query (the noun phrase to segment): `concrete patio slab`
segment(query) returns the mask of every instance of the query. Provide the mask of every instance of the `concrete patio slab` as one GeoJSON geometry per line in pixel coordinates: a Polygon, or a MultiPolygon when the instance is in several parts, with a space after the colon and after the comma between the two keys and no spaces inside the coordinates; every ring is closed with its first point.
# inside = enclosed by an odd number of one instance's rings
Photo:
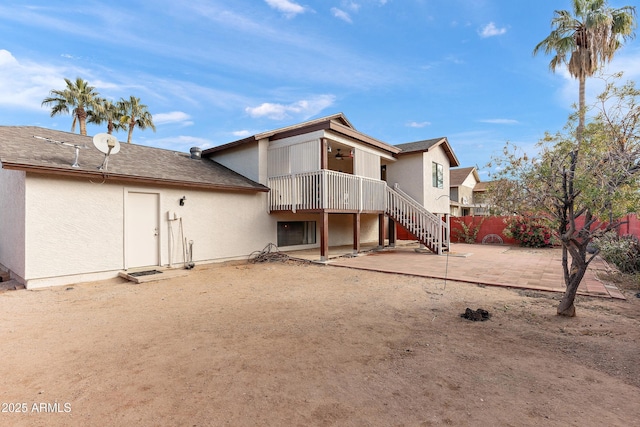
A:
{"type": "MultiPolygon", "coordinates": [[[[561,292],[565,291],[561,261],[561,250],[557,248],[545,248],[537,249],[498,245],[453,244],[449,255],[440,255],[416,252],[417,244],[410,244],[367,253],[363,256],[332,258],[327,265],[410,275],[495,286],[519,288],[543,291],[561,292]]],[[[598,257],[591,264],[578,290],[578,294],[583,295],[607,298],[625,299],[623,294],[612,284],[602,282],[597,276],[598,271],[607,271],[610,267],[598,257]]]]}

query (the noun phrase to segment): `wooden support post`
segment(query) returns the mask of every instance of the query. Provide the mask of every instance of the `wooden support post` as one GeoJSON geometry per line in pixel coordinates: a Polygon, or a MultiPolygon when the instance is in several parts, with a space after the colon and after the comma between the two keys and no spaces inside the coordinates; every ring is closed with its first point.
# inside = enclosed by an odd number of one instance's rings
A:
{"type": "Polygon", "coordinates": [[[384,228],[385,222],[385,215],[383,214],[379,214],[378,240],[379,246],[380,248],[384,248],[385,232],[385,226],[384,228]]]}
{"type": "Polygon", "coordinates": [[[321,141],[321,157],[320,155],[321,163],[321,169],[324,169],[323,170],[328,168],[328,150],[329,146],[328,142],[326,138],[322,138],[321,141]]]}
{"type": "Polygon", "coordinates": [[[394,220],[393,219],[389,217],[388,226],[388,231],[389,247],[395,247],[396,239],[396,224],[394,220]]]}
{"type": "Polygon", "coordinates": [[[328,259],[329,246],[328,241],[329,236],[328,233],[328,214],[326,211],[322,211],[321,215],[320,228],[320,241],[321,261],[327,261],[328,259]]]}
{"type": "Polygon", "coordinates": [[[360,252],[360,236],[361,214],[356,212],[353,216],[353,253],[356,254],[360,252]]]}

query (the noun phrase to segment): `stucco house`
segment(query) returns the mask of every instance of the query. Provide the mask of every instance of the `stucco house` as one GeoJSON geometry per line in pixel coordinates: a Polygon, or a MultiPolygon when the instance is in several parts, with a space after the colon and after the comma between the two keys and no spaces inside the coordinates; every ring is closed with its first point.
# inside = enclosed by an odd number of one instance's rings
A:
{"type": "Polygon", "coordinates": [[[477,216],[488,216],[491,214],[490,207],[486,200],[486,193],[488,189],[492,182],[482,181],[484,182],[478,182],[473,189],[473,197],[474,207],[473,214],[477,216]]]}
{"type": "MultiPolygon", "coordinates": [[[[459,166],[459,162],[447,138],[442,137],[395,145],[401,150],[397,156],[398,162],[387,166],[386,174],[389,184],[395,186],[397,190],[405,194],[417,202],[427,210],[448,224],[450,211],[449,206],[450,168],[459,166]]],[[[399,225],[396,230],[401,238],[410,239],[416,237],[411,231],[399,225]]],[[[445,231],[449,229],[447,224],[445,231]]]]}
{"type": "Polygon", "coordinates": [[[327,260],[329,246],[349,245],[358,253],[361,243],[370,242],[382,246],[395,242],[395,223],[399,223],[412,232],[422,244],[438,254],[445,250],[449,224],[439,215],[447,212],[448,167],[458,163],[445,137],[433,142],[402,146],[390,145],[357,131],[342,113],[258,134],[193,154],[123,143],[119,153],[110,156],[107,170],[99,170],[105,156],[94,147],[90,137],[35,127],[0,126],[0,267],[29,288],[111,278],[121,271],[145,267],[181,265],[188,247],[194,264],[243,258],[273,242],[283,250],[317,248],[321,260],[327,260]],[[76,166],[73,146],[77,146],[78,161],[76,166]]]}
{"type": "Polygon", "coordinates": [[[455,168],[450,170],[450,203],[451,215],[456,217],[463,216],[474,216],[487,214],[487,210],[482,201],[482,196],[486,188],[485,183],[481,182],[477,169],[474,167],[464,167],[462,168],[455,168]]]}
{"type": "Polygon", "coordinates": [[[397,156],[398,162],[387,167],[387,181],[401,187],[403,191],[417,201],[432,213],[445,215],[449,213],[449,191],[450,169],[459,166],[459,162],[447,138],[443,137],[395,145],[400,151],[397,156]]]}
{"type": "Polygon", "coordinates": [[[107,170],[99,170],[105,156],[93,146],[91,137],[34,127],[0,126],[0,267],[29,288],[33,288],[115,277],[119,271],[139,267],[177,264],[183,260],[183,239],[193,240],[193,256],[199,261],[231,259],[245,255],[273,240],[263,204],[269,189],[209,159],[193,159],[187,154],[130,144],[122,144],[120,152],[110,157],[107,170]],[[78,167],[74,167],[74,148],[47,141],[40,137],[79,146],[78,167]],[[230,228],[230,222],[243,225],[230,228]]]}

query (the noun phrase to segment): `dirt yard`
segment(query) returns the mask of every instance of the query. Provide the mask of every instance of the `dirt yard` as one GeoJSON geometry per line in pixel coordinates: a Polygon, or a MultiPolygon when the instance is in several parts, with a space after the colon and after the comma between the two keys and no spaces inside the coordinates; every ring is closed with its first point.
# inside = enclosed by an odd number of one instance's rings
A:
{"type": "Polygon", "coordinates": [[[439,425],[536,426],[640,426],[640,299],[628,292],[628,301],[578,298],[578,318],[568,319],[554,316],[558,296],[436,280],[288,262],[282,263],[199,266],[185,278],[136,285],[115,280],[35,291],[9,291],[0,293],[0,393],[2,426],[179,426],[435,426],[439,425]],[[466,308],[488,310],[492,319],[476,323],[460,317],[466,308]]]}

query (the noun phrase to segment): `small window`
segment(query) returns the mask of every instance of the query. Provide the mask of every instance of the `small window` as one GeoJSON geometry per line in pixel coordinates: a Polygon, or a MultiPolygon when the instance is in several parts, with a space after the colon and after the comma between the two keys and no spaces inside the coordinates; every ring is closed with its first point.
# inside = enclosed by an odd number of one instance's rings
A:
{"type": "Polygon", "coordinates": [[[444,176],[443,165],[433,162],[432,165],[433,183],[433,187],[442,189],[444,185],[444,176]]]}
{"type": "Polygon", "coordinates": [[[290,221],[288,222],[278,222],[277,227],[277,245],[280,247],[311,244],[316,244],[316,221],[290,221]]]}

